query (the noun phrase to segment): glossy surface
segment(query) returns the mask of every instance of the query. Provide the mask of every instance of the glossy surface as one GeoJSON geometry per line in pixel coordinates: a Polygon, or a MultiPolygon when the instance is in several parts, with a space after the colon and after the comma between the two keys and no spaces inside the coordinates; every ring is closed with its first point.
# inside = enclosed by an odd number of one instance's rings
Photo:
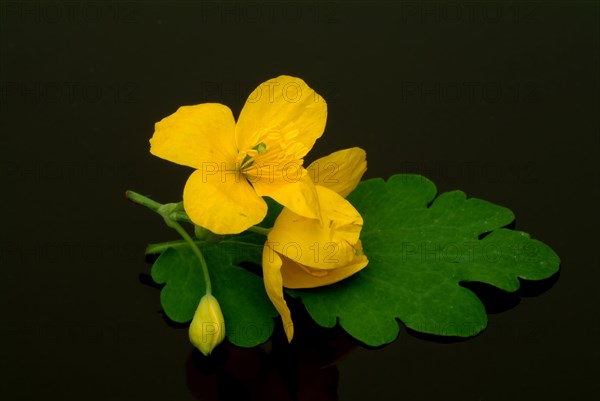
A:
{"type": "Polygon", "coordinates": [[[355,400],[595,399],[598,395],[598,288],[599,276],[597,252],[598,202],[598,6],[598,2],[426,2],[326,2],[321,4],[214,2],[141,2],[4,2],[0,3],[1,163],[3,226],[0,234],[3,317],[1,327],[2,399],[119,400],[270,399],[355,400]],[[171,328],[161,315],[158,289],[146,284],[150,267],[143,255],[146,244],[176,238],[157,216],[124,200],[124,190],[132,189],[163,202],[179,200],[191,170],[151,156],[148,144],[156,123],[182,105],[211,101],[229,105],[237,117],[249,92],[259,83],[280,73],[300,77],[329,101],[327,128],[311,152],[314,159],[346,147],[359,146],[366,150],[369,163],[366,178],[418,171],[436,183],[440,192],[456,189],[510,208],[517,217],[516,226],[551,246],[563,260],[560,278],[521,291],[522,299],[480,285],[473,289],[484,294],[491,315],[488,329],[476,338],[459,342],[413,335],[402,328],[398,341],[377,351],[359,347],[342,334],[306,328],[288,348],[282,331],[260,350],[217,348],[209,361],[193,355],[186,328],[171,328]]]}

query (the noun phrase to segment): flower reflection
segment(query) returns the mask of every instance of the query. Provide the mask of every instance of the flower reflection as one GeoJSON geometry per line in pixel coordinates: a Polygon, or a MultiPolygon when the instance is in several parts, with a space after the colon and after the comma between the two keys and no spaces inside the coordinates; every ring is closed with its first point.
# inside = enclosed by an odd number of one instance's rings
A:
{"type": "Polygon", "coordinates": [[[197,351],[193,351],[186,362],[186,371],[188,388],[195,397],[202,400],[220,400],[227,399],[277,401],[295,400],[326,401],[338,400],[338,375],[337,363],[345,356],[358,347],[358,343],[339,328],[325,329],[316,325],[304,311],[294,311],[302,321],[298,326],[299,330],[294,342],[289,344],[281,327],[274,332],[272,340],[262,346],[248,349],[237,347],[226,342],[208,357],[204,357],[197,351]]]}

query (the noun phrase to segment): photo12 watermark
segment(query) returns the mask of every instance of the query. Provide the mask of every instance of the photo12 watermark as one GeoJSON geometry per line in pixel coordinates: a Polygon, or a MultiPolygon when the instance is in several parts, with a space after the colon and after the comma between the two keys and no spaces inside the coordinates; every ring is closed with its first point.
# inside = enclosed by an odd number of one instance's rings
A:
{"type": "Polygon", "coordinates": [[[291,25],[308,26],[334,24],[338,23],[340,19],[339,10],[340,3],[329,1],[246,1],[229,1],[205,1],[199,2],[200,10],[198,17],[200,22],[207,25],[214,24],[222,25],[235,24],[270,25],[291,25]]]}
{"type": "Polygon", "coordinates": [[[319,102],[325,102],[329,104],[335,103],[339,98],[339,83],[335,82],[327,82],[322,85],[326,88],[325,92],[318,93],[312,89],[308,90],[304,89],[296,82],[291,82],[281,83],[276,80],[271,80],[256,87],[248,83],[238,81],[228,80],[226,81],[200,81],[196,87],[197,98],[213,100],[219,102],[226,98],[242,99],[246,98],[248,103],[256,103],[262,99],[267,99],[268,102],[273,103],[276,96],[290,103],[297,103],[303,100],[316,103],[319,102]]]}
{"type": "Polygon", "coordinates": [[[201,163],[200,168],[202,182],[206,183],[210,182],[215,183],[240,182],[245,179],[252,183],[259,181],[273,183],[277,182],[284,183],[296,183],[308,176],[314,184],[328,186],[339,182],[338,175],[340,168],[338,164],[333,162],[313,163],[305,168],[302,163],[296,161],[284,162],[272,162],[268,161],[262,162],[250,158],[246,161],[231,163],[224,162],[206,161],[201,163]]]}
{"type": "Polygon", "coordinates": [[[1,81],[0,86],[0,99],[3,104],[13,103],[17,104],[21,103],[36,104],[102,104],[130,104],[138,102],[140,98],[140,85],[136,82],[131,81],[121,82],[67,81],[1,81]]]}
{"type": "Polygon", "coordinates": [[[140,12],[143,2],[134,1],[36,1],[22,0],[24,1],[0,1],[0,20],[3,24],[14,25],[27,25],[96,24],[109,25],[114,24],[131,24],[138,23],[140,19],[140,12]]]}
{"type": "Polygon", "coordinates": [[[522,82],[516,81],[507,82],[501,81],[406,81],[399,82],[397,99],[400,103],[407,104],[413,103],[420,104],[449,104],[462,103],[500,104],[533,103],[540,101],[543,88],[540,83],[533,81],[522,82]]]}
{"type": "Polygon", "coordinates": [[[467,24],[471,25],[492,24],[504,24],[511,25],[536,23],[540,20],[541,7],[539,2],[529,1],[518,2],[462,1],[402,1],[394,5],[397,22],[403,24],[441,24],[454,25],[467,24]]]}

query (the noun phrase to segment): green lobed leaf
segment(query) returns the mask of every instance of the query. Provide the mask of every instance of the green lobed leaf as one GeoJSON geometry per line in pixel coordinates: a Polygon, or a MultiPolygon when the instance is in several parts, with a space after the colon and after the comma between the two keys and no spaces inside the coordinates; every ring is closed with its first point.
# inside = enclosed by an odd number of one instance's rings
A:
{"type": "MultiPolygon", "coordinates": [[[[256,243],[243,242],[235,239],[223,241],[217,244],[202,244],[200,247],[209,268],[212,286],[212,292],[219,302],[225,319],[226,337],[234,344],[245,347],[251,347],[266,342],[272,334],[274,323],[273,317],[279,316],[266,295],[262,278],[237,265],[245,261],[260,263],[263,246],[258,244],[258,239],[250,235],[245,235],[245,239],[256,243]]],[[[191,321],[200,299],[205,293],[205,285],[200,263],[190,248],[183,247],[178,249],[169,248],[159,256],[152,269],[152,278],[159,284],[167,283],[161,291],[161,304],[168,317],[176,322],[184,323],[191,321]]]]}
{"type": "Polygon", "coordinates": [[[540,242],[529,238],[528,234],[502,228],[514,220],[514,216],[510,210],[479,199],[467,199],[462,191],[445,192],[436,198],[436,186],[424,177],[416,175],[394,175],[386,182],[381,179],[364,180],[348,198],[363,216],[364,224],[361,239],[370,263],[361,272],[337,284],[309,290],[287,290],[291,295],[300,298],[315,321],[323,327],[333,327],[337,322],[350,334],[367,345],[378,346],[394,341],[399,331],[397,319],[416,331],[432,334],[463,337],[475,335],[486,327],[487,317],[484,307],[473,292],[461,286],[461,282],[477,281],[490,284],[507,291],[516,291],[519,286],[519,278],[537,280],[547,278],[559,270],[559,258],[549,247],[540,242]]]}
{"type": "MultiPolygon", "coordinates": [[[[395,175],[386,182],[382,179],[364,180],[348,198],[363,216],[365,224],[360,238],[371,263],[362,271],[349,279],[330,286],[307,290],[286,290],[293,296],[301,298],[308,311],[317,323],[325,327],[333,327],[337,322],[351,335],[366,344],[376,346],[392,342],[399,332],[397,319],[416,331],[440,335],[472,336],[484,329],[488,321],[484,307],[474,293],[461,286],[461,282],[475,281],[487,283],[507,291],[516,291],[519,286],[518,277],[530,280],[545,279],[559,269],[559,258],[549,247],[521,232],[500,228],[515,220],[510,210],[479,199],[468,199],[461,191],[453,191],[436,196],[436,186],[424,177],[413,175],[395,175]]],[[[260,344],[269,338],[273,329],[273,318],[278,315],[267,298],[261,278],[236,265],[243,261],[260,265],[264,237],[250,232],[228,237],[220,243],[201,246],[211,272],[214,293],[219,300],[226,320],[227,336],[234,344],[248,347],[260,344]]],[[[184,247],[165,251],[159,258],[151,273],[156,282],[167,283],[161,293],[161,302],[168,316],[176,322],[190,322],[200,298],[204,293],[204,283],[199,264],[191,250],[184,247]]],[[[260,226],[271,227],[282,207],[266,197],[270,212],[260,226]]]]}

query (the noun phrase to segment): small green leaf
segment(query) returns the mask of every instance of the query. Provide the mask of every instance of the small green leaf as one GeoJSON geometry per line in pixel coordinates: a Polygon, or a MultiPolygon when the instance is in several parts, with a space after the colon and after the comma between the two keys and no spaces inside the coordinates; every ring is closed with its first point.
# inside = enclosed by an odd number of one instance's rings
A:
{"type": "MultiPolygon", "coordinates": [[[[226,336],[234,344],[245,347],[251,347],[266,342],[272,334],[274,323],[273,318],[278,316],[266,294],[262,278],[238,266],[239,263],[246,261],[260,263],[263,245],[235,241],[229,242],[225,240],[217,244],[204,244],[199,247],[205,258],[209,268],[212,285],[212,292],[220,304],[225,320],[226,336]]],[[[184,323],[191,321],[200,300],[205,294],[205,286],[201,267],[198,260],[189,247],[175,249],[169,248],[157,259],[152,269],[152,278],[159,284],[167,283],[161,292],[161,304],[168,317],[176,322],[184,323]]]]}
{"type": "Polygon", "coordinates": [[[467,199],[464,193],[457,191],[442,194],[435,198],[436,188],[432,182],[423,177],[415,175],[395,175],[388,180],[374,179],[362,182],[348,199],[363,216],[364,224],[361,238],[365,252],[370,262],[366,268],[350,278],[330,286],[307,290],[288,290],[294,297],[300,297],[313,319],[323,327],[333,327],[337,322],[351,335],[368,345],[377,346],[394,341],[399,331],[397,319],[416,331],[433,334],[464,337],[475,335],[486,327],[487,317],[484,307],[473,292],[461,286],[461,282],[477,281],[487,283],[507,291],[516,291],[519,286],[518,278],[537,280],[549,277],[559,269],[559,258],[549,247],[523,233],[501,228],[515,220],[510,210],[479,199],[467,199]]]}

